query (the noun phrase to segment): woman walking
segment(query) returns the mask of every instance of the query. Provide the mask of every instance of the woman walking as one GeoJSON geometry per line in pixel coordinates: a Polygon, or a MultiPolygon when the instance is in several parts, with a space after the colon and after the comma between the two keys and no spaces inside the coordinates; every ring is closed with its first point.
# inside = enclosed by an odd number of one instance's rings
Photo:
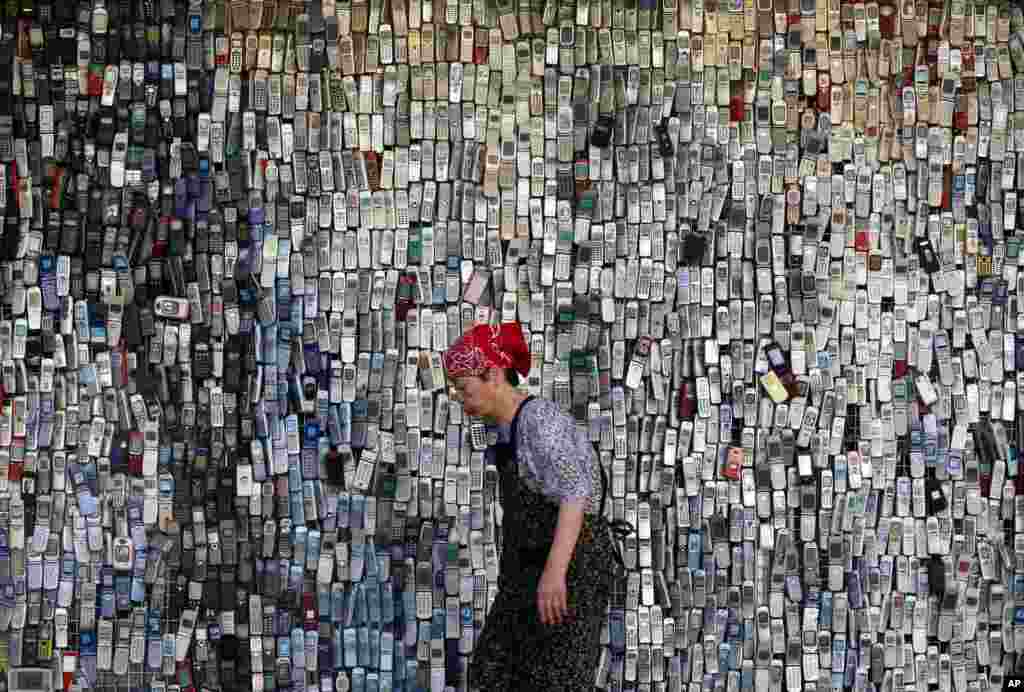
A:
{"type": "Polygon", "coordinates": [[[488,450],[499,471],[499,487],[503,512],[498,592],[475,648],[469,672],[470,687],[485,692],[591,692],[600,649],[600,634],[608,603],[613,572],[618,557],[603,510],[606,483],[590,441],[576,428],[576,422],[552,402],[528,396],[517,388],[520,377],[529,374],[531,357],[519,323],[477,325],[463,335],[445,354],[444,364],[454,397],[462,400],[465,413],[499,423],[499,443],[488,450]]]}

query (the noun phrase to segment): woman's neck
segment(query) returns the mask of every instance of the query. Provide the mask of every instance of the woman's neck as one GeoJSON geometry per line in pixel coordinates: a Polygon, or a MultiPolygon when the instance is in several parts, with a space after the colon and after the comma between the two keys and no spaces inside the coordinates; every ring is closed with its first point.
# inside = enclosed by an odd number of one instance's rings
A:
{"type": "Polygon", "coordinates": [[[499,423],[507,425],[512,423],[522,403],[528,396],[522,392],[509,386],[501,391],[495,402],[494,419],[499,423]]]}

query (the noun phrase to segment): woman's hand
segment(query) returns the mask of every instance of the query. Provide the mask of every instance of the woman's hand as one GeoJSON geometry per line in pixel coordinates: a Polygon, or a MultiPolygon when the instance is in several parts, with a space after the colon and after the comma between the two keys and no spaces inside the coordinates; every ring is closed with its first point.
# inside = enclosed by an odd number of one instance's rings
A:
{"type": "Polygon", "coordinates": [[[542,623],[547,625],[560,624],[568,619],[569,615],[566,580],[566,571],[550,565],[545,567],[538,586],[537,599],[537,605],[542,623]]]}

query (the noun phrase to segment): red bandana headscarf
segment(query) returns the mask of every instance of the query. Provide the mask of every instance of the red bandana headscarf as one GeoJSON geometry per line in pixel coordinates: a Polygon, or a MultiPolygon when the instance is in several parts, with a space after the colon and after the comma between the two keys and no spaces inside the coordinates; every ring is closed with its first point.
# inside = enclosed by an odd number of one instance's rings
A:
{"type": "Polygon", "coordinates": [[[443,359],[445,368],[450,378],[478,374],[490,368],[512,368],[524,377],[529,373],[531,365],[531,355],[523,334],[522,328],[518,322],[509,322],[498,325],[480,324],[475,326],[461,336],[445,353],[443,359]]]}

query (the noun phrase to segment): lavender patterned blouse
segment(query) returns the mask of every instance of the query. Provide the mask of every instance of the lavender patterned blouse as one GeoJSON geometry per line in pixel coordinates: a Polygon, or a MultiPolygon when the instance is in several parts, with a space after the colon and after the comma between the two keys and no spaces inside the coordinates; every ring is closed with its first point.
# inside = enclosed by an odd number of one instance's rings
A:
{"type": "MultiPolygon", "coordinates": [[[[586,514],[597,514],[601,511],[602,483],[600,465],[588,436],[577,426],[575,419],[565,413],[552,400],[532,399],[523,404],[518,414],[516,446],[520,477],[527,486],[557,503],[583,499],[586,514]]],[[[500,425],[493,429],[502,443],[510,441],[510,425],[500,425]]],[[[494,463],[493,449],[488,452],[488,460],[494,463]]]]}

